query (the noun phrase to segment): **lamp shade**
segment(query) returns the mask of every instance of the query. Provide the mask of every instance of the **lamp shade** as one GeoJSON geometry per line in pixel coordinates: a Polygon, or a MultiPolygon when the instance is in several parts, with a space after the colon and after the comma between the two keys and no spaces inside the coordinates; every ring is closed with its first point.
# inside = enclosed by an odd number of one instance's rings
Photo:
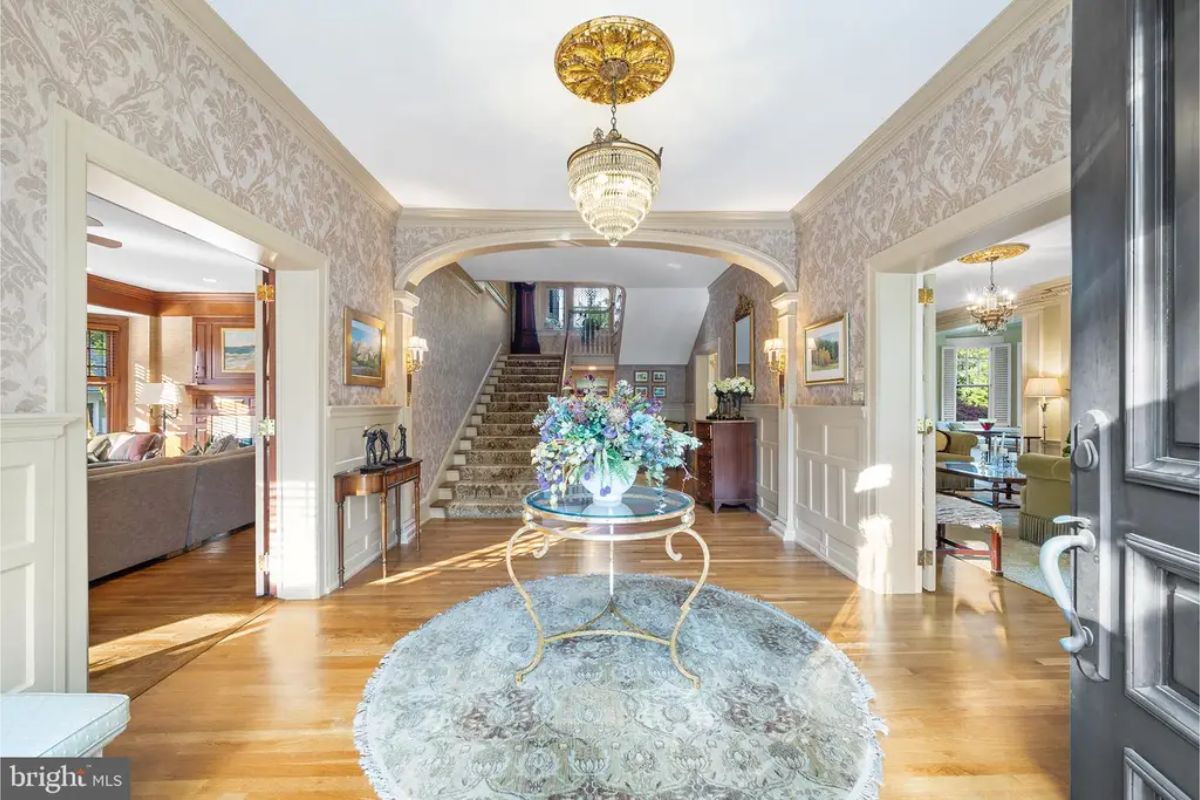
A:
{"type": "Polygon", "coordinates": [[[1027,380],[1024,390],[1024,397],[1035,397],[1054,398],[1063,396],[1063,391],[1060,379],[1056,377],[1045,376],[1043,377],[1034,377],[1027,380]]]}
{"type": "Polygon", "coordinates": [[[138,405],[176,405],[180,401],[178,389],[175,383],[146,383],[142,385],[138,394],[138,405]]]}

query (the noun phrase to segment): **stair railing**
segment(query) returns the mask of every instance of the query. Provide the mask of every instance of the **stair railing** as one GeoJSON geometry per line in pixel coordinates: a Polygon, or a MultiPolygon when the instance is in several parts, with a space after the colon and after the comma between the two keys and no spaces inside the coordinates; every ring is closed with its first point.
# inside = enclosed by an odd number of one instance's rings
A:
{"type": "MultiPolygon", "coordinates": [[[[569,323],[572,321],[568,318],[564,333],[563,342],[562,363],[558,391],[559,394],[566,394],[570,369],[570,361],[572,353],[572,346],[573,342],[572,338],[573,326],[569,323]]],[[[572,394],[574,390],[572,386],[571,390],[572,394]]]]}

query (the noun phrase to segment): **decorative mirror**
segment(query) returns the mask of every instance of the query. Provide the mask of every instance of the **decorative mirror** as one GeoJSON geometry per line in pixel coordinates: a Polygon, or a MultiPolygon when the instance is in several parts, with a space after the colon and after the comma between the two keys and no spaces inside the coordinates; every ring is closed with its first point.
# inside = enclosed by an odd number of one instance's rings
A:
{"type": "Polygon", "coordinates": [[[754,328],[754,313],[753,302],[747,297],[739,295],[734,317],[734,344],[733,375],[747,378],[755,384],[755,358],[756,350],[754,328]]]}

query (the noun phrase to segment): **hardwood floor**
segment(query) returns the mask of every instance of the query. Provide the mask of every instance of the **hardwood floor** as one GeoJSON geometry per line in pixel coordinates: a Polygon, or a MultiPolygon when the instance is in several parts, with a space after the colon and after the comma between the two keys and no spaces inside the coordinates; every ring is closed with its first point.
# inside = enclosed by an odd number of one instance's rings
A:
{"type": "MultiPolygon", "coordinates": [[[[699,510],[697,525],[713,552],[710,582],[769,601],[820,630],[848,653],[878,692],[874,708],[891,729],[886,738],[883,798],[1065,798],[1068,766],[1067,659],[1056,644],[1065,624],[1049,598],[950,559],[943,566],[938,594],[886,598],[867,593],[798,546],[785,543],[768,533],[762,517],[730,508],[718,516],[699,510]]],[[[351,725],[364,683],[395,640],[439,612],[486,589],[507,584],[503,545],[517,524],[510,520],[430,521],[423,526],[421,551],[410,545],[389,557],[395,573],[382,581],[376,565],[357,575],[345,590],[318,601],[277,603],[140,695],[132,704],[132,722],[105,754],[131,757],[135,798],[321,798],[374,796],[357,763],[351,725]]],[[[607,569],[606,547],[559,541],[540,563],[526,556],[518,565],[521,577],[607,569]]],[[[619,570],[695,577],[696,551],[683,543],[684,561],[667,560],[660,540],[618,546],[619,570]]],[[[139,597],[140,588],[131,580],[127,597],[139,597]]],[[[137,604],[149,616],[161,614],[148,604],[137,604]]],[[[148,581],[161,579],[147,571],[136,574],[148,581]]],[[[228,569],[249,569],[247,560],[228,569]]]]}

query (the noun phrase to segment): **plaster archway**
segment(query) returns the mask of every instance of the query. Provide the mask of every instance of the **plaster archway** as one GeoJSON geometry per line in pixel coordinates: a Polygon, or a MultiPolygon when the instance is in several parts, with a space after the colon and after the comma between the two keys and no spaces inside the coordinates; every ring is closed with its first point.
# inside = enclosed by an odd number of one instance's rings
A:
{"type": "MultiPolygon", "coordinates": [[[[609,247],[608,243],[591,232],[564,231],[561,227],[536,229],[495,231],[456,239],[428,249],[400,264],[395,275],[395,287],[400,290],[412,290],[426,277],[441,268],[462,259],[498,252],[549,247],[609,247]]],[[[753,271],[782,291],[791,292],[796,290],[796,277],[794,269],[765,252],[736,242],[695,233],[663,230],[643,229],[627,240],[628,246],[690,253],[717,258],[753,271]]]]}

